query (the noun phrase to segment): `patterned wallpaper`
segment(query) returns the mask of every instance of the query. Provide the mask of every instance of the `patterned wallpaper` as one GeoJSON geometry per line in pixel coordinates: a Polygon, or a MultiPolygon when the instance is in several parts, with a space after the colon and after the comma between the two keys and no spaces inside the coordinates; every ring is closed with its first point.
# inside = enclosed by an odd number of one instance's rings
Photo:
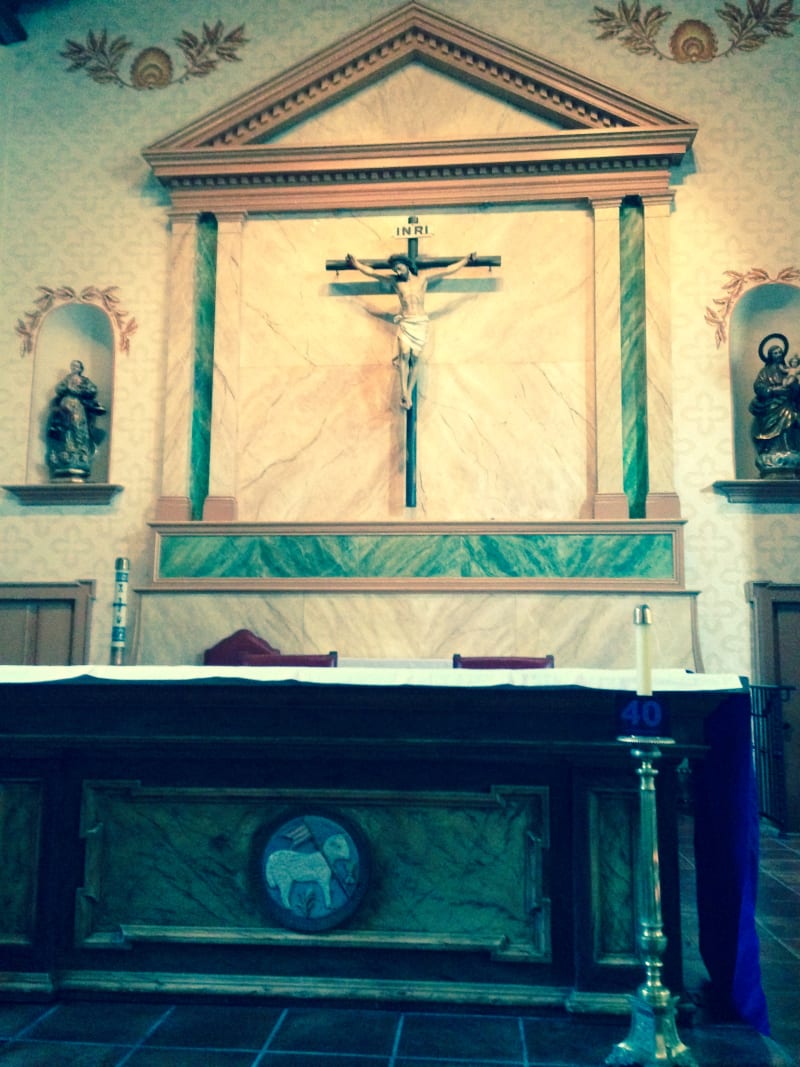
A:
{"type": "MultiPolygon", "coordinates": [[[[3,581],[97,579],[92,659],[108,660],[115,558],[130,556],[132,586],[147,580],[151,570],[149,529],[159,488],[164,352],[168,293],[166,201],[140,154],[146,146],[397,6],[388,0],[222,0],[203,12],[208,28],[222,27],[219,40],[237,30],[233,51],[201,76],[182,76],[180,39],[193,34],[201,47],[205,31],[192,0],[140,0],[112,7],[101,0],[76,0],[26,14],[29,41],[0,49],[0,318],[2,373],[0,427],[5,485],[25,481],[33,368],[31,356],[22,356],[15,326],[45,287],[114,288],[138,329],[116,361],[114,389],[114,452],[110,479],[126,487],[108,507],[25,508],[7,493],[0,494],[0,575],[3,581]],[[70,41],[84,48],[90,36],[131,43],[118,67],[124,85],[96,79],[70,55],[70,41]],[[149,66],[153,89],[132,91],[131,63],[147,47],[171,56],[170,78],[163,57],[149,66]]],[[[699,615],[705,669],[750,672],[749,615],[743,590],[747,580],[800,581],[800,522],[790,505],[732,505],[710,488],[714,481],[734,477],[731,377],[727,342],[719,346],[706,314],[732,273],[763,269],[770,276],[800,266],[800,218],[795,205],[798,144],[796,97],[800,58],[800,32],[790,21],[753,49],[730,49],[713,0],[681,5],[652,39],[665,56],[626,47],[620,33],[603,37],[596,5],[530,0],[428,0],[429,6],[696,122],[700,131],[691,157],[675,177],[677,189],[672,225],[673,326],[677,486],[686,519],[687,586],[700,590],[699,615]],[[669,36],[677,25],[692,19],[714,29],[717,45],[712,61],[669,62],[669,36]]],[[[777,317],[769,328],[785,333],[797,348],[800,336],[777,317]]],[[[753,351],[753,378],[760,366],[753,351]]]]}

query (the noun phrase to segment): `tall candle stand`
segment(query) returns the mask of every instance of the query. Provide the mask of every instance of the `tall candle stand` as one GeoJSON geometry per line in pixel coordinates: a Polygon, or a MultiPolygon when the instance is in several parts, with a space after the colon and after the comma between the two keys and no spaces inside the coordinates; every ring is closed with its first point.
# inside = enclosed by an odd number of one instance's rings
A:
{"type": "Polygon", "coordinates": [[[638,763],[637,772],[640,782],[640,849],[638,878],[641,888],[640,903],[641,911],[638,943],[645,970],[645,979],[631,999],[631,1025],[627,1038],[615,1046],[605,1062],[609,1064],[642,1067],[655,1067],[666,1064],[679,1064],[685,1067],[697,1067],[697,1061],[678,1035],[676,1023],[676,1007],[679,997],[671,994],[661,981],[662,959],[667,943],[662,924],[655,781],[658,772],[653,764],[661,755],[660,746],[675,743],[671,738],[650,738],[633,736],[618,738],[631,746],[631,755],[638,763]]]}

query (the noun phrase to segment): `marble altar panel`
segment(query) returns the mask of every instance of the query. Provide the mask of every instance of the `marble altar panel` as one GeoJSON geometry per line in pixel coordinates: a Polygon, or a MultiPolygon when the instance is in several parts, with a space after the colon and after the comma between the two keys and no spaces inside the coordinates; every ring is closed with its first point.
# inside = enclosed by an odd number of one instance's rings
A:
{"type": "Polygon", "coordinates": [[[636,844],[638,825],[637,815],[638,799],[635,793],[623,794],[618,791],[595,789],[589,794],[590,842],[590,860],[592,873],[593,913],[597,918],[592,955],[597,962],[627,960],[631,965],[637,963],[638,905],[634,872],[639,870],[636,844]]]}
{"type": "MultiPolygon", "coordinates": [[[[316,651],[307,647],[307,636],[304,629],[305,600],[302,596],[289,594],[276,598],[261,593],[241,594],[224,596],[196,594],[174,594],[154,600],[149,594],[140,596],[129,662],[172,664],[200,664],[203,659],[203,652],[238,629],[249,629],[286,653],[316,651]]],[[[326,652],[337,647],[332,645],[325,648],[326,652]]]]}
{"type": "MultiPolygon", "coordinates": [[[[382,596],[349,593],[336,596],[318,596],[307,600],[303,619],[309,634],[335,634],[342,649],[361,649],[356,655],[372,659],[389,658],[412,659],[419,657],[450,659],[454,652],[477,654],[477,650],[517,649],[518,642],[515,620],[515,596],[499,594],[477,594],[458,596],[420,593],[382,596]]],[[[548,651],[528,646],[524,650],[530,654],[548,651]]]]}
{"type": "MultiPolygon", "coordinates": [[[[524,645],[524,635],[532,635],[548,645],[548,651],[555,655],[557,666],[627,667],[636,662],[635,636],[631,622],[635,606],[643,601],[641,594],[613,593],[555,593],[545,596],[530,595],[515,598],[515,632],[517,646],[524,645]]],[[[673,667],[699,671],[704,670],[701,650],[697,638],[696,595],[692,593],[658,594],[648,593],[646,599],[653,613],[651,632],[653,662],[656,667],[673,667]]]]}
{"type": "Polygon", "coordinates": [[[82,835],[87,840],[84,877],[81,940],[87,944],[113,943],[120,936],[181,939],[218,938],[231,942],[292,941],[292,936],[264,912],[258,846],[264,828],[285,811],[301,805],[334,804],[337,812],[360,828],[369,848],[371,875],[364,902],[334,942],[340,945],[370,944],[380,934],[382,947],[393,944],[403,949],[454,947],[464,938],[469,946],[493,950],[507,960],[547,959],[550,941],[542,873],[542,851],[549,843],[547,788],[499,788],[491,793],[314,791],[154,788],[123,781],[84,784],[82,835]]]}
{"type": "MultiPolygon", "coordinates": [[[[455,651],[467,655],[534,655],[553,653],[558,667],[629,668],[635,663],[633,608],[642,601],[641,593],[424,593],[287,593],[263,592],[199,593],[140,591],[137,634],[130,662],[167,665],[202,663],[202,651],[239,628],[246,627],[286,652],[318,653],[336,649],[341,657],[404,659],[450,658],[455,651]]],[[[649,592],[646,598],[655,618],[652,629],[654,667],[703,670],[696,632],[695,594],[649,592]]]]}
{"type": "Polygon", "coordinates": [[[40,848],[41,825],[43,810],[43,785],[41,781],[7,780],[0,782],[0,854],[3,858],[3,877],[0,883],[0,944],[20,946],[30,943],[34,933],[38,902],[38,874],[41,861],[40,848]]]}

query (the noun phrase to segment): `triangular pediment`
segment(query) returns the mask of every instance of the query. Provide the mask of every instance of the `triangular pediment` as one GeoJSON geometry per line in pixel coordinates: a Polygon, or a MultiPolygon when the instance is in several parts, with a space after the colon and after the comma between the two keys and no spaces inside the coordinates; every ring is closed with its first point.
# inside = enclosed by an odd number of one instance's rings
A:
{"type": "Polygon", "coordinates": [[[472,140],[531,137],[552,134],[560,129],[559,123],[518,107],[421,63],[415,62],[399,68],[354,94],[280,131],[269,139],[270,146],[283,148],[296,147],[429,143],[458,139],[468,132],[472,140]]]}
{"type": "MultiPolygon", "coordinates": [[[[532,165],[552,171],[571,162],[580,168],[665,169],[677,163],[686,152],[696,131],[691,123],[412,1],[151,146],[144,153],[159,179],[179,197],[190,186],[256,185],[340,185],[396,181],[402,163],[417,169],[403,180],[428,184],[455,167],[457,177],[491,168],[507,173],[532,165]],[[443,80],[460,92],[516,117],[513,131],[482,130],[476,108],[467,108],[464,132],[457,137],[419,134],[410,143],[407,130],[400,130],[387,107],[383,129],[371,135],[332,138],[324,113],[368,106],[368,96],[409,77],[443,80]]],[[[438,107],[436,91],[416,102],[416,111],[438,107]]]]}

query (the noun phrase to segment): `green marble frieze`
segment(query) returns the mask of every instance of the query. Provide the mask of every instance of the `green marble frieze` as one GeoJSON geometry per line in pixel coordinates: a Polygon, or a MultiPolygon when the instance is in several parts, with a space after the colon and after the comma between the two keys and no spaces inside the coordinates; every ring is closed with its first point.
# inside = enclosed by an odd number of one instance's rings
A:
{"type": "Polygon", "coordinates": [[[590,524],[581,524],[578,530],[469,531],[435,529],[391,532],[386,530],[350,529],[343,531],[320,528],[277,530],[273,528],[233,530],[220,526],[209,532],[188,528],[158,530],[156,581],[270,581],[289,585],[293,582],[408,581],[424,584],[438,581],[469,585],[489,582],[580,583],[650,583],[677,587],[680,573],[677,524],[631,524],[631,530],[590,529],[590,524]]]}

